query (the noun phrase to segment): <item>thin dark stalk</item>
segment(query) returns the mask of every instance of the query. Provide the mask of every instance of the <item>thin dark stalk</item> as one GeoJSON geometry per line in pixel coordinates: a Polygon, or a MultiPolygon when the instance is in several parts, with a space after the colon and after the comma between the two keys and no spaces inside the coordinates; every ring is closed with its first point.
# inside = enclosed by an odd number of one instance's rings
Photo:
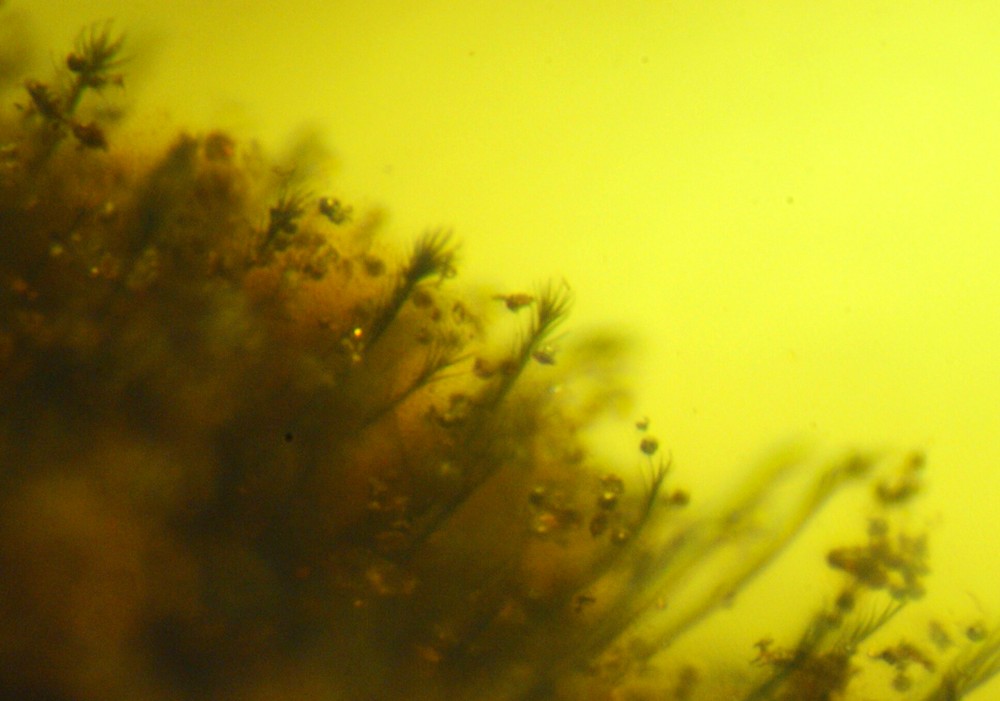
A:
{"type": "Polygon", "coordinates": [[[852,626],[838,639],[837,646],[853,653],[862,642],[884,626],[904,608],[907,602],[903,600],[892,599],[889,603],[879,608],[874,609],[867,615],[853,622],[852,626]]]}
{"type": "MultiPolygon", "coordinates": [[[[422,526],[405,552],[405,557],[409,557],[418,548],[436,531],[484,484],[498,471],[502,462],[486,458],[485,453],[490,449],[477,446],[486,438],[483,432],[496,407],[511,389],[537,350],[542,347],[552,332],[567,315],[571,304],[571,295],[566,285],[555,287],[548,285],[540,293],[534,310],[535,314],[526,339],[521,342],[512,362],[504,369],[501,383],[489,398],[482,402],[473,416],[468,432],[473,451],[466,464],[480,466],[479,470],[468,475],[460,489],[426,515],[422,526]]],[[[428,252],[418,258],[423,262],[417,266],[418,256],[414,255],[414,262],[409,269],[414,277],[418,272],[425,276],[439,269],[442,254],[428,252]]],[[[431,240],[435,244],[431,249],[444,250],[448,238],[431,240]]]]}
{"type": "Polygon", "coordinates": [[[579,651],[584,659],[599,655],[642,618],[656,613],[655,601],[670,601],[696,573],[707,567],[724,547],[756,537],[762,540],[756,551],[741,559],[735,571],[708,591],[696,595],[695,601],[672,609],[672,622],[661,623],[658,631],[649,637],[648,656],[661,649],[700,621],[734,595],[769,564],[795,537],[831,494],[847,479],[863,472],[858,466],[860,457],[852,454],[830,466],[817,481],[810,493],[796,509],[776,524],[776,531],[763,539],[757,517],[774,498],[774,493],[787,474],[801,462],[802,456],[797,449],[777,456],[762,479],[734,500],[719,519],[692,524],[669,540],[654,557],[637,560],[629,585],[579,651]]]}
{"type": "Polygon", "coordinates": [[[823,473],[808,496],[782,524],[778,524],[777,534],[766,540],[756,552],[743,559],[735,572],[723,581],[697,605],[673,625],[669,625],[653,638],[650,650],[660,650],[700,621],[725,601],[743,589],[746,585],[767,568],[802,531],[811,518],[818,512],[834,492],[848,480],[865,473],[861,468],[862,457],[851,455],[845,459],[834,464],[823,473]]]}
{"type": "Polygon", "coordinates": [[[442,375],[441,372],[468,359],[468,355],[455,355],[451,352],[438,347],[433,347],[426,357],[419,373],[404,389],[395,394],[382,404],[366,415],[364,419],[360,422],[362,426],[368,426],[374,423],[393,410],[415,393],[431,384],[451,377],[452,374],[442,375]]]}
{"type": "Polygon", "coordinates": [[[1000,631],[993,631],[989,637],[975,648],[971,654],[962,654],[943,675],[940,683],[921,701],[958,701],[1000,673],[1000,631]]]}
{"type": "Polygon", "coordinates": [[[538,294],[531,326],[526,335],[520,341],[511,359],[503,368],[501,381],[495,392],[492,401],[494,405],[502,401],[521,375],[528,364],[545,345],[552,333],[567,318],[572,302],[572,295],[566,283],[556,286],[549,283],[538,294]]]}
{"type": "Polygon", "coordinates": [[[804,669],[810,661],[827,654],[835,652],[849,657],[853,655],[860,644],[895,617],[905,607],[905,602],[893,600],[881,608],[872,609],[865,617],[859,617],[848,630],[843,632],[836,640],[831,642],[831,633],[840,627],[836,615],[827,610],[821,611],[815,615],[806,628],[790,659],[777,665],[774,672],[752,690],[742,701],[764,701],[773,698],[775,692],[794,675],[804,669]]]}
{"type": "Polygon", "coordinates": [[[365,344],[370,347],[379,340],[399,314],[403,306],[420,282],[434,275],[445,277],[453,274],[456,251],[450,231],[436,230],[425,233],[416,242],[407,264],[400,272],[395,285],[385,302],[381,304],[365,334],[365,344]]]}

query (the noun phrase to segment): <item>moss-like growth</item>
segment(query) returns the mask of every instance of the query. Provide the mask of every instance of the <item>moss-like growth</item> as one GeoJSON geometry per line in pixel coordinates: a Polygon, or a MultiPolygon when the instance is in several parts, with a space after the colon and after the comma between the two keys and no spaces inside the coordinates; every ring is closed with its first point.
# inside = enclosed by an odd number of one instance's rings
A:
{"type": "Polygon", "coordinates": [[[86,95],[118,84],[122,40],[106,25],[84,32],[53,82],[27,79],[18,105],[0,119],[0,683],[4,698],[35,699],[800,699],[850,698],[865,670],[892,670],[884,696],[957,700],[997,672],[1000,635],[981,628],[953,651],[947,625],[937,622],[929,643],[900,640],[874,655],[858,649],[922,594],[928,552],[924,536],[899,530],[895,518],[919,492],[922,459],[851,451],[824,459],[796,450],[781,451],[718,510],[690,514],[688,493],[672,485],[671,461],[642,420],[635,454],[608,466],[589,450],[584,431],[612,402],[616,342],[596,337],[553,349],[552,331],[566,318],[572,297],[564,284],[482,298],[455,283],[457,245],[449,232],[430,230],[400,257],[373,236],[377,217],[359,217],[332,195],[316,196],[287,173],[276,178],[258,154],[222,132],[179,135],[154,159],[117,138],[86,95]],[[773,561],[835,492],[851,482],[872,484],[873,515],[863,543],[831,549],[825,559],[844,576],[840,587],[788,644],[762,638],[747,659],[696,666],[670,656],[670,645],[712,616],[773,561]]]}

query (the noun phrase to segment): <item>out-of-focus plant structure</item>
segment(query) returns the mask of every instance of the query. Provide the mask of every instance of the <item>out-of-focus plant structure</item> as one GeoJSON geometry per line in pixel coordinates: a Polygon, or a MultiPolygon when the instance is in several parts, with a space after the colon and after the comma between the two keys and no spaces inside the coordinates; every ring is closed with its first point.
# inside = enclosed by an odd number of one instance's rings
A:
{"type": "Polygon", "coordinates": [[[783,701],[855,698],[857,685],[881,678],[881,698],[959,700],[1000,669],[1000,635],[984,627],[935,622],[923,638],[885,638],[923,591],[929,552],[924,534],[907,531],[901,518],[921,489],[922,457],[853,451],[822,457],[800,449],[780,450],[717,509],[694,509],[646,420],[637,423],[637,450],[610,465],[590,448],[585,431],[617,401],[619,345],[613,337],[556,338],[572,301],[565,283],[487,295],[462,290],[455,238],[446,230],[430,230],[399,254],[377,236],[378,219],[362,215],[222,132],[180,133],[152,159],[117,135],[107,108],[121,84],[123,38],[108,23],[85,30],[51,79],[26,78],[0,118],[0,697],[16,699],[734,699],[783,701]],[[818,555],[843,577],[791,640],[772,641],[764,619],[758,644],[742,659],[693,662],[672,656],[673,643],[708,620],[770,565],[837,491],[854,483],[872,488],[871,514],[864,537],[818,555]]]}

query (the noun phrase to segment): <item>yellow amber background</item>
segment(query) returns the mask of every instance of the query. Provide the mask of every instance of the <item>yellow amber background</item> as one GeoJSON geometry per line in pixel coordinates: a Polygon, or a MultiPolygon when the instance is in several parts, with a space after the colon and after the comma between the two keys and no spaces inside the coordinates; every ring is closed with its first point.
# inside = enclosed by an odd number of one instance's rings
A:
{"type": "Polygon", "coordinates": [[[635,416],[648,415],[698,502],[734,479],[764,448],[792,435],[823,442],[927,449],[931,490],[916,522],[932,528],[933,596],[942,614],[995,616],[1000,478],[1000,5],[982,2],[616,0],[612,2],[305,0],[274,2],[176,0],[8,1],[8,10],[22,14],[43,68],[84,24],[110,17],[130,34],[127,94],[147,115],[197,130],[220,125],[281,150],[303,130],[315,133],[332,148],[331,188],[357,208],[386,205],[391,235],[403,241],[431,225],[452,226],[464,241],[462,278],[515,292],[551,277],[568,279],[576,292],[575,328],[608,323],[637,340],[635,416]]]}

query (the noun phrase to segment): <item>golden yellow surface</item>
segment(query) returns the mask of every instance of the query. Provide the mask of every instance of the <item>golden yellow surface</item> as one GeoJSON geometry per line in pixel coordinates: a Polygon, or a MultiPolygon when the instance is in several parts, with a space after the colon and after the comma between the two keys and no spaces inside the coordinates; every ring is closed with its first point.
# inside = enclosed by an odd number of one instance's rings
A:
{"type": "Polygon", "coordinates": [[[23,12],[39,47],[66,46],[84,24],[110,16],[127,32],[135,59],[126,84],[129,98],[195,130],[220,123],[280,150],[304,131],[316,133],[334,155],[337,192],[359,207],[386,205],[392,234],[406,240],[429,225],[451,226],[464,242],[462,276],[517,292],[552,276],[570,281],[576,296],[573,328],[608,324],[637,340],[635,416],[647,415],[697,499],[728,483],[763,449],[792,434],[823,442],[926,449],[931,490],[921,507],[932,536],[932,600],[954,615],[995,617],[1000,467],[1000,5],[978,2],[733,2],[720,0],[576,2],[389,2],[374,0],[261,2],[162,0],[7,2],[12,11],[23,12]]]}

